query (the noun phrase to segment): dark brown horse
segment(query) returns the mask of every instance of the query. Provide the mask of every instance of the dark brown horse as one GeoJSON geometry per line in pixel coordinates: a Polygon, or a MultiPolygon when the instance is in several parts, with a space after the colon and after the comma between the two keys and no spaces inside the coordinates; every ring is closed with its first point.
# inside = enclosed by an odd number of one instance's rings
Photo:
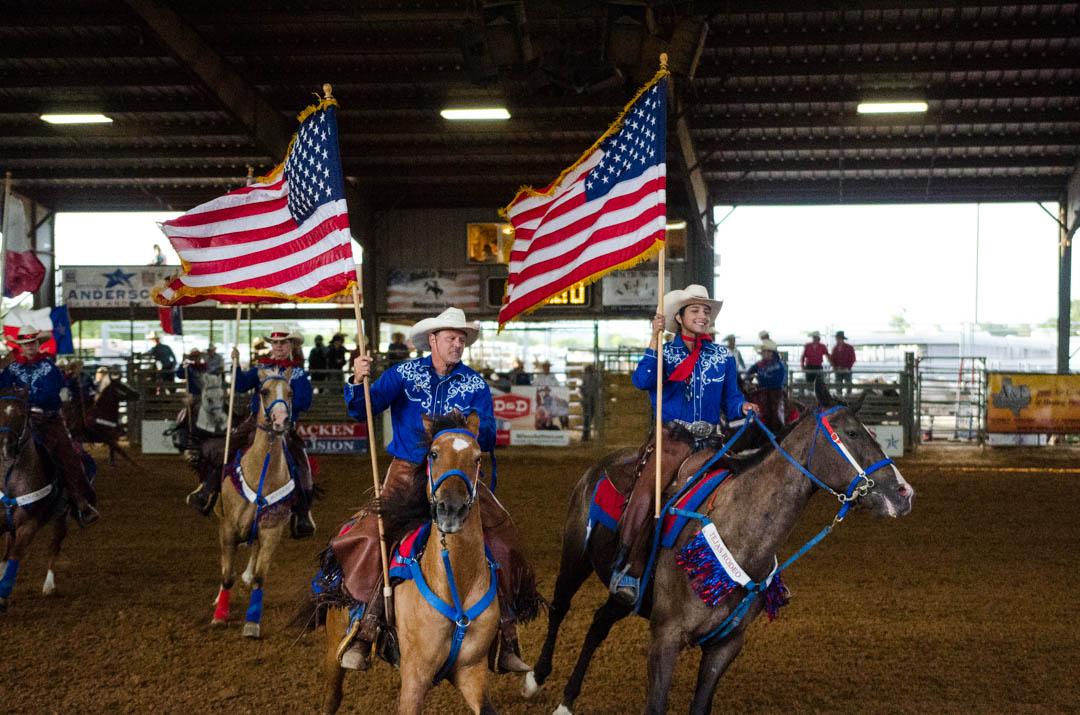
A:
{"type": "Polygon", "coordinates": [[[0,613],[6,612],[21,561],[36,533],[49,522],[54,526],[47,574],[43,586],[44,596],[52,595],[55,591],[54,565],[67,531],[66,519],[67,503],[63,490],[63,481],[54,477],[32,437],[27,393],[21,388],[0,390],[0,507],[0,530],[5,536],[4,562],[0,572],[0,613]]]}
{"type": "Polygon", "coordinates": [[[115,464],[115,455],[118,454],[131,464],[137,464],[119,444],[120,438],[124,436],[124,430],[120,423],[120,403],[139,399],[139,392],[117,379],[111,379],[92,401],[85,399],[81,391],[76,390],[69,401],[65,402],[62,409],[65,421],[72,436],[77,441],[83,443],[99,443],[109,446],[109,464],[115,464]]]}
{"type": "MultiPolygon", "coordinates": [[[[762,610],[763,598],[748,601],[745,613],[725,632],[725,619],[739,607],[747,590],[737,586],[712,608],[699,597],[675,557],[702,529],[702,524],[690,519],[671,550],[661,550],[656,558],[653,582],[639,613],[651,620],[651,641],[648,658],[648,713],[664,713],[678,652],[689,644],[700,644],[703,651],[691,713],[709,713],[718,681],[743,646],[746,628],[762,610]]],[[[900,517],[911,511],[914,492],[856,416],[862,397],[847,404],[835,401],[820,381],[817,388],[818,409],[805,411],[797,423],[787,426],[780,446],[835,494],[850,494],[849,502],[883,516],[900,517]]],[[[817,487],[779,451],[763,449],[728,478],[709,500],[706,515],[741,568],[759,584],[772,575],[779,554],[817,487]]],[[[591,498],[600,479],[620,463],[637,455],[619,452],[586,471],[573,492],[564,531],[561,564],[550,609],[547,637],[535,669],[536,686],[543,683],[552,672],[552,659],[558,631],[576,592],[592,572],[608,584],[616,536],[605,527],[586,532],[591,498]]],[[[615,623],[633,611],[610,598],[596,613],[556,714],[570,714],[592,657],[615,623]]],[[[681,468],[675,483],[681,484],[707,462],[709,455],[698,451],[681,468]]],[[[625,494],[630,484],[615,484],[625,494]]],[[[535,693],[535,687],[526,687],[525,695],[535,693]]]]}

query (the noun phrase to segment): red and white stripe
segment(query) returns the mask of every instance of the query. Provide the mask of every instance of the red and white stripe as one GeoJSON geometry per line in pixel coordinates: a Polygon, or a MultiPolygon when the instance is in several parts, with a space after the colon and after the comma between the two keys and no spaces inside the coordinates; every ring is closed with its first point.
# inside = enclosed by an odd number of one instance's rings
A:
{"type": "Polygon", "coordinates": [[[169,304],[187,304],[209,299],[232,302],[316,301],[329,298],[347,289],[355,277],[346,202],[339,200],[321,205],[299,226],[292,217],[287,206],[288,186],[283,177],[274,182],[243,187],[199,206],[177,218],[163,223],[162,228],[184,263],[186,270],[160,291],[160,300],[169,304]]]}
{"type": "Polygon", "coordinates": [[[515,230],[515,240],[511,251],[507,292],[499,317],[502,324],[578,283],[633,261],[664,239],[666,218],[666,165],[662,163],[650,168],[638,177],[620,182],[606,194],[590,201],[586,198],[584,182],[589,172],[602,159],[603,151],[598,148],[563,179],[554,189],[550,187],[541,194],[521,194],[507,209],[506,214],[515,230]]]}

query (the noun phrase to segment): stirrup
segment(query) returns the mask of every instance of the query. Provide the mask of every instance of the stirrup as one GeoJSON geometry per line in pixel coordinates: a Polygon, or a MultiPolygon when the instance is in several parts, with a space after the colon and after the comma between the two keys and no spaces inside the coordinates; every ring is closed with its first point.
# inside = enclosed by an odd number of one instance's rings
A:
{"type": "MultiPolygon", "coordinates": [[[[336,658],[341,665],[347,669],[364,670],[367,665],[365,656],[360,663],[349,663],[347,656],[350,651],[361,651],[365,650],[356,638],[361,626],[361,615],[354,615],[356,609],[350,612],[350,619],[345,633],[337,648],[336,658]]],[[[370,649],[370,643],[367,648],[370,649]]]]}
{"type": "Polygon", "coordinates": [[[628,564],[621,569],[613,571],[609,587],[609,591],[615,599],[624,605],[630,606],[634,605],[637,601],[640,590],[640,578],[628,574],[630,565],[628,564]]]}

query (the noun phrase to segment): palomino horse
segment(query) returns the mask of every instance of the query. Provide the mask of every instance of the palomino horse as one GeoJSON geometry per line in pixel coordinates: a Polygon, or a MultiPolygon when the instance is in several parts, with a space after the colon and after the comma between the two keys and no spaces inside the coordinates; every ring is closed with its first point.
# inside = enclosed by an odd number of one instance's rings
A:
{"type": "MultiPolygon", "coordinates": [[[[454,412],[431,423],[425,416],[425,423],[432,438],[427,467],[427,490],[432,527],[424,554],[408,563],[411,578],[394,587],[394,599],[400,657],[401,686],[398,713],[421,714],[424,697],[432,686],[447,678],[458,688],[472,713],[495,713],[485,694],[489,652],[497,635],[500,613],[497,599],[495,566],[488,558],[484,546],[480,509],[476,504],[482,452],[477,442],[479,418],[475,413],[466,419],[454,412]]],[[[349,619],[344,608],[330,608],[326,620],[327,648],[325,658],[327,689],[322,712],[335,714],[341,703],[344,672],[338,662],[337,647],[349,619]]]]}
{"type": "Polygon", "coordinates": [[[263,588],[273,552],[281,538],[290,516],[289,499],[296,485],[291,478],[285,441],[291,422],[292,390],[290,386],[291,369],[283,373],[259,370],[259,388],[260,410],[257,416],[257,428],[252,446],[242,455],[237,470],[227,470],[221,489],[219,538],[221,553],[221,585],[217,596],[212,625],[223,626],[229,618],[231,588],[234,582],[234,562],[238,545],[245,542],[252,547],[253,583],[243,631],[244,637],[259,638],[263,603],[263,588]]]}
{"type": "MultiPolygon", "coordinates": [[[[726,554],[751,581],[740,588],[732,577],[712,607],[706,604],[677,564],[676,555],[699,534],[711,543],[710,528],[690,518],[670,550],[659,550],[654,565],[654,580],[638,612],[651,620],[648,662],[648,713],[664,713],[679,650],[689,644],[701,645],[703,651],[691,713],[709,713],[718,681],[743,646],[747,626],[763,610],[763,597],[756,597],[792,560],[778,567],[775,559],[815,491],[823,488],[838,497],[843,506],[832,524],[818,535],[819,539],[841,520],[851,506],[865,507],[880,516],[898,517],[911,511],[914,492],[856,416],[862,396],[848,404],[834,400],[820,380],[817,386],[818,410],[806,410],[795,424],[788,426],[777,451],[763,450],[745,462],[713,492],[703,517],[730,551],[726,554]]],[[[607,471],[628,456],[617,452],[585,472],[574,490],[565,527],[561,564],[549,613],[548,634],[534,672],[539,684],[550,675],[558,630],[569,609],[571,600],[590,573],[596,572],[604,584],[609,582],[616,537],[609,529],[587,529],[592,494],[607,471]]],[[[557,714],[570,714],[592,657],[614,623],[634,611],[610,598],[595,614],[557,714]]],[[[711,454],[699,451],[678,471],[677,484],[707,465],[711,454]]],[[[615,485],[625,492],[628,484],[615,485]]]]}
{"type": "Polygon", "coordinates": [[[137,466],[135,462],[119,444],[119,439],[124,435],[119,416],[121,402],[139,400],[139,392],[117,379],[109,379],[90,403],[85,401],[80,390],[74,391],[69,401],[63,403],[62,410],[65,421],[74,439],[83,444],[96,443],[107,445],[109,449],[109,464],[115,464],[115,457],[117,453],[130,464],[137,466]]]}
{"type": "Polygon", "coordinates": [[[32,437],[27,393],[21,388],[0,390],[0,472],[3,476],[0,485],[0,505],[2,509],[0,529],[5,535],[4,567],[0,572],[0,613],[6,612],[21,560],[38,530],[51,521],[53,530],[47,574],[42,589],[45,596],[55,593],[54,565],[67,532],[66,515],[67,505],[61,480],[53,478],[32,437]]]}

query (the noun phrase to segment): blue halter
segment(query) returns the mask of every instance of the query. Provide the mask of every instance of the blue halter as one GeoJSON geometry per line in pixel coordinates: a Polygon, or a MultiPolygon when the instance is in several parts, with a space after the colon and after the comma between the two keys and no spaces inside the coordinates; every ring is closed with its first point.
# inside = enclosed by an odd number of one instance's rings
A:
{"type": "MultiPolygon", "coordinates": [[[[485,544],[485,552],[489,568],[489,588],[477,603],[466,609],[462,603],[457,587],[448,550],[445,544],[445,533],[442,537],[441,557],[447,577],[453,603],[446,603],[428,586],[417,558],[411,559],[408,564],[411,575],[419,591],[430,606],[454,624],[450,651],[446,660],[434,678],[433,683],[437,684],[449,676],[455,664],[468,629],[472,622],[488,608],[495,598],[497,587],[497,564],[485,544]]],[[[432,499],[443,484],[450,478],[460,478],[466,485],[469,496],[468,505],[472,506],[477,495],[478,467],[476,480],[471,480],[461,469],[452,469],[442,473],[435,479],[432,475],[430,456],[427,463],[427,472],[432,499]]],[[[432,442],[447,434],[464,434],[475,443],[478,437],[469,430],[462,428],[453,428],[440,431],[434,435],[432,442]]]]}
{"type": "MultiPolygon", "coordinates": [[[[278,398],[273,400],[263,408],[263,415],[269,420],[271,417],[271,412],[274,406],[279,403],[285,405],[287,418],[291,420],[291,404],[286,400],[278,398]]],[[[271,375],[264,378],[259,385],[260,389],[270,381],[282,381],[289,382],[287,377],[280,375],[271,375]]]]}

